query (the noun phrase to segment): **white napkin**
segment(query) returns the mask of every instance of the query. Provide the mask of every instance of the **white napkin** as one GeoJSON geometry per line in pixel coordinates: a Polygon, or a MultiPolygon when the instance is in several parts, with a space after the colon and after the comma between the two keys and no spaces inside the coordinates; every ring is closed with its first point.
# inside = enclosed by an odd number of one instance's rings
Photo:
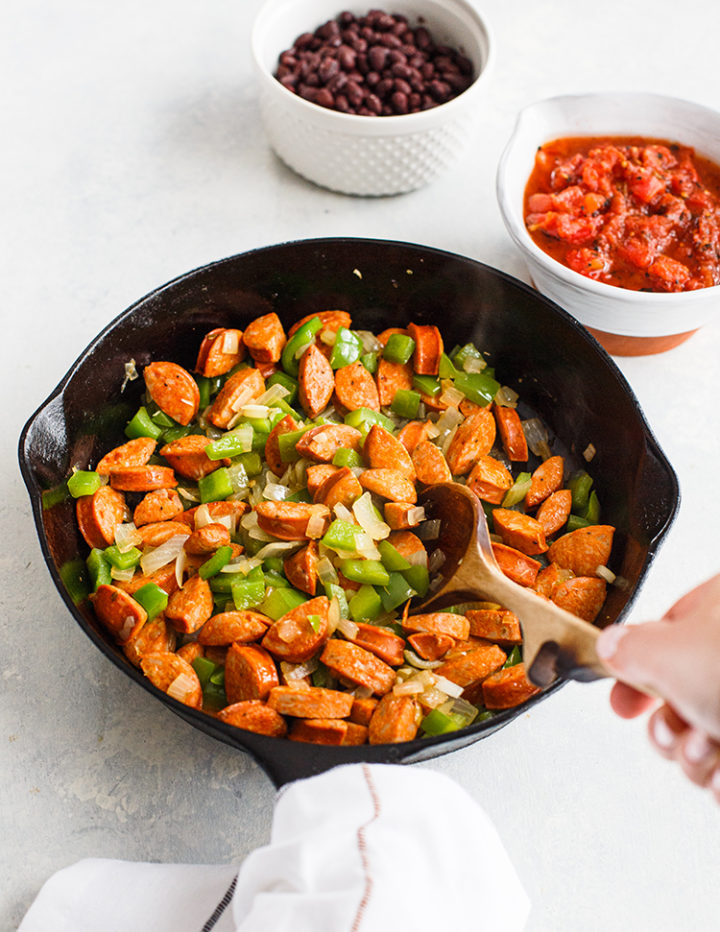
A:
{"type": "Polygon", "coordinates": [[[493,825],[474,800],[450,779],[430,770],[386,765],[350,765],[289,785],[277,799],[270,844],[250,854],[237,875],[237,867],[143,864],[106,860],[85,860],[52,876],[41,891],[17,932],[238,932],[432,932],[468,926],[477,932],[522,932],[530,905],[493,825]]]}

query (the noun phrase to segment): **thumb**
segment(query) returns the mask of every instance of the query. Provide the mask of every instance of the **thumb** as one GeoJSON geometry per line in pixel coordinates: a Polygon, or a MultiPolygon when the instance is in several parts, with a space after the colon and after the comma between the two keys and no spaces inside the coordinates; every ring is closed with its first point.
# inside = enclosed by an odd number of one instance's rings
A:
{"type": "MultiPolygon", "coordinates": [[[[691,674],[691,670],[683,674],[687,664],[683,662],[683,639],[678,639],[678,629],[670,621],[655,621],[633,626],[612,625],[601,632],[597,642],[597,653],[611,672],[620,680],[642,690],[649,689],[653,692],[669,699],[668,692],[682,685],[684,677],[691,674]]],[[[688,656],[688,664],[692,666],[692,658],[688,656]]]]}

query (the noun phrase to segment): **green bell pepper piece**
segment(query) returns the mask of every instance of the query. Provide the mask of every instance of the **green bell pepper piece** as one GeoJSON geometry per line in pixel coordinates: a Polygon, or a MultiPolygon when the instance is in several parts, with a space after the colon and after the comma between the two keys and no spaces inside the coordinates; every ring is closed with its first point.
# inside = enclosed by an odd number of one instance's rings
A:
{"type": "Polygon", "coordinates": [[[406,364],[412,356],[415,350],[415,341],[408,335],[393,333],[388,339],[383,351],[383,357],[390,362],[402,364],[406,364]]]}
{"type": "Polygon", "coordinates": [[[467,373],[461,372],[455,379],[455,387],[460,391],[471,401],[485,407],[491,403],[500,387],[499,383],[487,373],[467,373]]]}
{"type": "Polygon", "coordinates": [[[147,611],[147,620],[150,621],[167,608],[168,600],[168,594],[161,588],[154,583],[150,582],[141,587],[134,593],[133,598],[147,611]]]}
{"type": "Polygon", "coordinates": [[[122,553],[116,545],[110,545],[103,551],[105,559],[118,570],[126,570],[137,565],[143,553],[137,548],[133,547],[122,553]]]}
{"type": "Polygon", "coordinates": [[[286,374],[296,379],[299,372],[299,359],[295,359],[295,355],[301,347],[312,342],[315,336],[322,326],[321,319],[317,316],[312,318],[299,327],[287,342],[282,352],[281,359],[281,364],[286,374]]]}
{"type": "Polygon", "coordinates": [[[89,577],[94,591],[96,591],[100,585],[108,585],[112,584],[112,580],[109,562],[106,560],[103,549],[93,548],[87,558],[86,563],[89,577]]]}
{"type": "Polygon", "coordinates": [[[431,397],[434,397],[440,393],[441,387],[439,378],[428,375],[413,375],[413,385],[422,393],[431,397]]]}
{"type": "Polygon", "coordinates": [[[233,551],[230,546],[225,545],[218,548],[214,555],[207,560],[199,567],[198,572],[199,576],[206,580],[216,575],[223,567],[229,563],[232,558],[233,551]]]}
{"type": "Polygon", "coordinates": [[[387,586],[390,581],[390,575],[380,561],[363,559],[346,559],[341,561],[340,568],[341,573],[349,580],[363,584],[383,586],[387,586]]]}
{"type": "Polygon", "coordinates": [[[150,417],[146,408],[142,405],[133,417],[128,423],[124,431],[126,436],[131,439],[143,437],[149,437],[158,441],[163,432],[162,428],[155,424],[150,417]]]}
{"type": "Polygon", "coordinates": [[[409,570],[411,566],[410,562],[404,557],[400,553],[395,547],[386,540],[381,540],[377,546],[381,556],[381,561],[386,570],[390,572],[399,572],[405,570],[409,570]]]}
{"type": "Polygon", "coordinates": [[[202,477],[198,482],[198,488],[200,495],[201,503],[206,503],[214,501],[220,501],[229,497],[233,492],[233,487],[227,467],[221,467],[206,476],[202,477]]]}
{"type": "Polygon", "coordinates": [[[411,419],[416,418],[419,408],[421,397],[419,393],[411,390],[403,389],[398,389],[395,393],[390,406],[393,412],[404,418],[411,419]]]}
{"type": "Polygon", "coordinates": [[[398,607],[414,597],[417,593],[408,582],[403,573],[397,572],[391,572],[389,575],[389,580],[385,587],[380,590],[380,595],[384,609],[387,613],[398,607]]]}
{"type": "Polygon", "coordinates": [[[361,340],[351,331],[344,327],[340,327],[337,332],[330,357],[330,364],[333,370],[352,364],[360,358],[363,349],[361,340]]]}
{"type": "Polygon", "coordinates": [[[274,372],[266,381],[266,387],[268,388],[275,384],[280,384],[288,390],[289,394],[282,399],[288,406],[294,404],[298,396],[298,383],[296,379],[284,372],[274,372]]]}
{"type": "Polygon", "coordinates": [[[363,585],[350,599],[348,604],[349,612],[351,619],[356,622],[362,622],[373,621],[381,612],[383,607],[381,598],[375,587],[368,585],[363,585]]]}
{"type": "Polygon", "coordinates": [[[78,470],[73,473],[67,481],[67,488],[71,495],[76,498],[94,494],[103,485],[103,479],[97,472],[93,471],[78,470]]]}
{"type": "Polygon", "coordinates": [[[293,588],[278,588],[273,589],[264,599],[259,606],[259,611],[276,621],[293,609],[307,601],[308,597],[304,594],[293,588]]]}

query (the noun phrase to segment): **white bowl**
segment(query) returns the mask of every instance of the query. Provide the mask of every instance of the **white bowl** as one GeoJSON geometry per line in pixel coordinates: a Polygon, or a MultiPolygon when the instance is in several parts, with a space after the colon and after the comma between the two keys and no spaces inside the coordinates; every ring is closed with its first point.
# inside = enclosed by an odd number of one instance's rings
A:
{"type": "Polygon", "coordinates": [[[538,289],[572,314],[597,337],[607,350],[618,355],[638,355],[663,351],[682,342],[720,312],[720,286],[679,293],[658,293],[634,291],[592,280],[566,267],[539,248],[528,233],[523,216],[524,191],[540,145],[558,138],[581,136],[636,136],[661,138],[694,147],[697,154],[720,164],[720,114],[702,106],[682,100],[644,93],[608,93],[557,97],[535,103],[521,111],[513,133],[501,157],[497,174],[497,195],[502,216],[510,235],[523,254],[532,281],[538,289]]]}
{"type": "Polygon", "coordinates": [[[269,141],[276,154],[291,168],[314,183],[342,193],[360,195],[389,195],[412,191],[430,182],[456,162],[473,142],[481,113],[478,100],[484,88],[491,59],[491,39],[488,26],[467,0],[398,0],[390,5],[392,13],[405,15],[413,26],[422,18],[436,42],[460,49],[473,62],[476,78],[472,85],[456,98],[429,110],[397,116],[371,117],[332,111],[305,100],[285,88],[273,75],[281,52],[290,48],[301,33],[311,32],[346,8],[358,16],[366,14],[371,5],[343,8],[338,0],[268,0],[257,16],[252,33],[252,52],[259,87],[261,115],[269,141]]]}

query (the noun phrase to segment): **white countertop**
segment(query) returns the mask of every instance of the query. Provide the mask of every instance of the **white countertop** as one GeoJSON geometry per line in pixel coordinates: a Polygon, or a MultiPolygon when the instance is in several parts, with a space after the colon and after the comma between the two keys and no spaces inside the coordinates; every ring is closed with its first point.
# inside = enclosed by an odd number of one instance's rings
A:
{"type": "MultiPolygon", "coordinates": [[[[237,862],[267,838],[274,791],[252,760],[190,728],[126,678],[93,647],[65,610],[42,560],[14,450],[22,426],[96,332],[138,297],[188,269],[259,245],[317,235],[355,235],[415,241],[467,254],[523,278],[525,273],[500,220],[494,196],[494,169],[519,107],[540,97],[566,92],[624,88],[672,94],[720,107],[720,75],[717,64],[720,6],[715,1],[579,4],[571,0],[540,3],[488,0],[480,5],[494,28],[497,65],[486,95],[484,144],[451,175],[416,193],[392,199],[360,200],[321,191],[293,175],[269,152],[258,120],[247,37],[259,0],[96,3],[89,0],[7,0],[0,18],[2,223],[3,341],[2,474],[5,478],[0,514],[5,545],[0,560],[1,704],[0,929],[14,929],[44,880],[54,871],[87,855],[168,862],[237,862]]],[[[499,831],[534,903],[529,932],[718,929],[719,809],[648,748],[642,722],[623,723],[608,711],[608,684],[571,685],[490,739],[425,765],[453,776],[484,805],[499,831]]],[[[654,618],[690,587],[720,569],[716,547],[720,321],[664,356],[619,360],[661,444],[679,474],[683,495],[681,511],[634,607],[632,619],[654,618]]]]}

